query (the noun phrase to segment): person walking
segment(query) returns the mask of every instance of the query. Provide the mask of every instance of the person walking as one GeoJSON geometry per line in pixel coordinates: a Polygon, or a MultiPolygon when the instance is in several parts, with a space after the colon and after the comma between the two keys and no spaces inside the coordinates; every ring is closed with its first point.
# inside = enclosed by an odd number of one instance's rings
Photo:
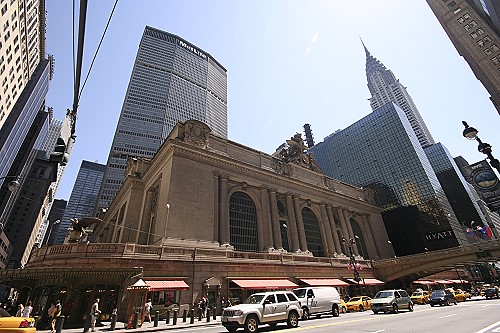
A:
{"type": "Polygon", "coordinates": [[[18,306],[17,311],[15,316],[18,317],[22,317],[22,314],[24,310],[23,304],[19,303],[18,306]]]}
{"type": "Polygon", "coordinates": [[[146,322],[146,318],[148,322],[151,322],[151,318],[152,302],[149,298],[145,304],[144,310],[145,310],[144,322],[146,322]]]}
{"type": "Polygon", "coordinates": [[[32,301],[28,301],[22,313],[22,317],[27,318],[29,318],[33,309],[32,305],[32,301]]]}
{"type": "Polygon", "coordinates": [[[62,306],[60,300],[57,300],[55,305],[54,306],[52,312],[49,314],[50,324],[51,329],[50,333],[54,333],[55,331],[57,321],[61,314],[62,308],[62,306]]]}
{"type": "Polygon", "coordinates": [[[97,318],[101,313],[101,311],[99,309],[99,303],[100,299],[98,298],[96,298],[91,308],[90,315],[91,320],[90,323],[91,332],[95,332],[95,323],[97,318]]]}

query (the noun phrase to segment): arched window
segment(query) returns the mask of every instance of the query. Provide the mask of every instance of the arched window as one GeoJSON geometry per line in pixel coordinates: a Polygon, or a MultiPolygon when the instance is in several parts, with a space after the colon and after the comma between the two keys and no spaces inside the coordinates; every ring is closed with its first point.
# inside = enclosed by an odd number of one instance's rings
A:
{"type": "Polygon", "coordinates": [[[234,246],[235,250],[241,251],[258,252],[257,221],[255,204],[249,196],[242,192],[236,192],[231,197],[229,203],[230,245],[234,246]]]}
{"type": "Polygon", "coordinates": [[[351,218],[350,221],[351,226],[354,234],[356,243],[359,253],[362,257],[366,259],[368,258],[368,254],[365,241],[360,227],[356,220],[351,218]]]}
{"type": "Polygon", "coordinates": [[[323,248],[323,244],[320,230],[319,223],[314,213],[307,207],[302,210],[302,215],[306,237],[307,246],[308,250],[312,252],[314,256],[319,257],[325,257],[325,252],[323,248]]]}

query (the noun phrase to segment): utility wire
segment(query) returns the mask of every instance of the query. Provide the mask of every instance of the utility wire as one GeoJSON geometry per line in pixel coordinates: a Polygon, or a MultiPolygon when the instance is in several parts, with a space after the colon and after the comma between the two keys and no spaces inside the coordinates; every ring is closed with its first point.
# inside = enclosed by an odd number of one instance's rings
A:
{"type": "Polygon", "coordinates": [[[78,102],[80,98],[84,88],[88,79],[94,63],[104,38],[108,28],[114,12],[118,2],[118,0],[116,0],[109,17],[106,26],[104,30],[100,41],[95,53],[92,61],[85,79],[81,89],[78,96],[78,102]]]}

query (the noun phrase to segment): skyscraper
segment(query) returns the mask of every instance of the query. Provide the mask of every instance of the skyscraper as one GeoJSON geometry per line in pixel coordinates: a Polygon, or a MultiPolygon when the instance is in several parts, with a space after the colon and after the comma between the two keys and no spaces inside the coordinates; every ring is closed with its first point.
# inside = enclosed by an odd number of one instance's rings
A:
{"type": "Polygon", "coordinates": [[[460,55],[465,59],[478,80],[482,83],[490,95],[490,99],[500,115],[500,2],[497,0],[456,0],[452,1],[434,0],[427,0],[427,2],[460,55]]]}
{"type": "Polygon", "coordinates": [[[369,91],[371,92],[370,105],[373,111],[388,103],[392,102],[399,106],[404,112],[410,123],[412,128],[416,135],[422,147],[435,143],[415,104],[405,88],[399,81],[392,72],[384,66],[381,62],[371,55],[367,48],[363,44],[366,55],[366,73],[369,91]]]}
{"type": "Polygon", "coordinates": [[[68,229],[71,225],[71,219],[75,218],[79,219],[83,217],[92,217],[97,201],[100,185],[101,185],[105,170],[105,165],[83,160],[80,168],[63,216],[60,223],[54,225],[52,233],[56,234],[54,242],[55,244],[64,242],[68,229]]]}
{"type": "Polygon", "coordinates": [[[107,161],[105,177],[100,191],[98,207],[103,208],[108,207],[123,183],[125,175],[126,164],[128,157],[153,157],[176,123],[191,119],[202,121],[210,127],[215,135],[227,138],[227,71],[211,55],[187,41],[175,35],[147,26],[141,40],[115,134],[107,161]]]}
{"type": "Polygon", "coordinates": [[[374,189],[375,203],[383,208],[382,214],[387,231],[397,255],[404,255],[422,252],[426,249],[434,250],[456,246],[467,242],[466,236],[456,218],[440,183],[404,112],[393,103],[389,102],[355,123],[342,130],[335,132],[309,150],[314,153],[319,165],[326,175],[352,185],[374,189]]]}

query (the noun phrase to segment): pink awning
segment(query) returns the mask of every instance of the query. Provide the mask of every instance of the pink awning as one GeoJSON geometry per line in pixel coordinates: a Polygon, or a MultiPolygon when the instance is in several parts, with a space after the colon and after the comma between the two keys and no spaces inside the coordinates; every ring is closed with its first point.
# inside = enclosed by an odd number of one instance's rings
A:
{"type": "MultiPolygon", "coordinates": [[[[382,285],[386,283],[384,282],[374,278],[361,278],[363,279],[359,281],[359,284],[370,285],[382,285]]],[[[357,283],[358,282],[353,279],[347,279],[351,282],[357,284],[357,283]]]]}
{"type": "Polygon", "coordinates": [[[146,280],[144,281],[149,291],[174,290],[184,290],[189,289],[189,285],[187,285],[184,281],[180,280],[146,280]]]}
{"type": "Polygon", "coordinates": [[[453,282],[449,280],[434,280],[435,283],[444,284],[453,284],[453,282]]]}
{"type": "Polygon", "coordinates": [[[416,284],[429,285],[434,285],[435,283],[434,281],[426,280],[417,280],[412,282],[416,284]]]}
{"type": "Polygon", "coordinates": [[[297,288],[298,285],[286,279],[257,279],[253,280],[249,279],[239,280],[230,280],[238,285],[242,289],[290,289],[297,288]]]}
{"type": "Polygon", "coordinates": [[[458,280],[450,279],[452,280],[448,280],[450,281],[457,284],[467,284],[470,282],[466,280],[458,280]]]}
{"type": "Polygon", "coordinates": [[[331,279],[299,279],[303,282],[309,285],[310,286],[348,286],[349,284],[339,279],[335,279],[333,278],[331,279]]]}

